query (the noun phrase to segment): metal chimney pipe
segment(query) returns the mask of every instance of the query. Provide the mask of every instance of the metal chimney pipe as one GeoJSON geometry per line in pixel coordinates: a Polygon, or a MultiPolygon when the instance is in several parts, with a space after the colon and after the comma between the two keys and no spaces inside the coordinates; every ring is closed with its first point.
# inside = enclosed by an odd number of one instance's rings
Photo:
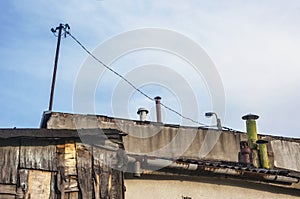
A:
{"type": "Polygon", "coordinates": [[[140,117],[140,121],[146,121],[146,118],[149,111],[145,108],[139,108],[137,112],[137,113],[140,117]]]}
{"type": "Polygon", "coordinates": [[[249,114],[242,117],[243,120],[246,120],[247,137],[247,138],[249,142],[250,148],[251,149],[256,149],[257,147],[256,141],[258,140],[257,135],[256,121],[259,117],[259,116],[251,114],[249,114]]]}
{"type": "Polygon", "coordinates": [[[155,99],[156,107],[156,112],[157,122],[162,123],[161,108],[161,104],[160,100],[161,102],[161,97],[159,96],[157,96],[153,99],[155,99]]]}
{"type": "Polygon", "coordinates": [[[269,163],[268,156],[267,145],[268,141],[264,140],[258,140],[256,143],[258,144],[259,148],[260,159],[262,167],[268,169],[270,168],[269,163]]]}
{"type": "Polygon", "coordinates": [[[142,170],[141,167],[141,162],[137,160],[136,161],[134,164],[134,177],[141,177],[142,170]]]}
{"type": "Polygon", "coordinates": [[[256,120],[260,117],[258,116],[253,114],[249,114],[242,117],[243,120],[246,120],[247,138],[250,146],[251,152],[251,158],[253,166],[258,168],[259,166],[260,168],[260,160],[258,151],[256,141],[258,140],[257,135],[256,120]]]}

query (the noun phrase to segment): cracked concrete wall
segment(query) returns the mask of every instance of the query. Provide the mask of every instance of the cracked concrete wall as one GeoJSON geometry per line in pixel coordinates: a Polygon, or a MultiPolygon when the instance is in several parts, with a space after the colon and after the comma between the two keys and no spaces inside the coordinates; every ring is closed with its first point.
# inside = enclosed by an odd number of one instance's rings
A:
{"type": "MultiPolygon", "coordinates": [[[[48,118],[46,128],[59,129],[103,128],[106,129],[117,129],[128,134],[124,139],[124,145],[127,152],[133,154],[150,155],[168,158],[180,158],[178,157],[212,160],[233,161],[238,162],[239,142],[247,140],[246,133],[211,130],[198,128],[184,127],[173,125],[162,125],[157,123],[136,121],[123,119],[112,118],[104,116],[86,115],[58,113],[51,113],[49,120],[48,118]]],[[[300,145],[299,141],[295,142],[289,138],[279,140],[275,137],[269,136],[260,136],[269,141],[268,145],[268,149],[270,164],[278,168],[300,171],[300,145]]]]}

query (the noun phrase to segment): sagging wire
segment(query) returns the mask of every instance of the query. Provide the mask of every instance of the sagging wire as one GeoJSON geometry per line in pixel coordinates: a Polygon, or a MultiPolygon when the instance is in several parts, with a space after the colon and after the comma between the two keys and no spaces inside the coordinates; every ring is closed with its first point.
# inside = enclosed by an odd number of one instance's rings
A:
{"type": "MultiPolygon", "coordinates": [[[[114,70],[106,64],[99,59],[88,50],[80,41],[67,30],[64,32],[71,37],[83,50],[99,63],[113,73],[122,79],[135,90],[151,101],[155,101],[155,99],[151,97],[147,94],[142,91],[138,88],[136,86],[123,76],[114,70]]],[[[187,117],[177,111],[162,103],[161,104],[162,106],[168,110],[176,114],[182,118],[190,121],[198,125],[201,125],[201,127],[214,127],[203,123],[197,121],[189,117],[187,117]]],[[[233,131],[235,130],[226,127],[222,127],[227,130],[233,131]]]]}

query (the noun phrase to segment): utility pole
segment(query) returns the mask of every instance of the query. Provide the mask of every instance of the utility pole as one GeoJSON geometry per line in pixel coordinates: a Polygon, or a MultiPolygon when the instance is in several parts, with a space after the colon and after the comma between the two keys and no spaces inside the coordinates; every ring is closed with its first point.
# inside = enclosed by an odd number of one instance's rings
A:
{"type": "Polygon", "coordinates": [[[55,34],[58,30],[58,37],[56,50],[54,66],[52,81],[50,97],[49,104],[49,111],[52,111],[53,103],[54,92],[56,79],[56,75],[58,62],[60,46],[62,31],[64,31],[64,37],[66,37],[67,30],[70,29],[70,28],[68,24],[62,25],[64,24],[60,24],[59,26],[54,29],[53,27],[51,30],[51,32],[55,34]]]}

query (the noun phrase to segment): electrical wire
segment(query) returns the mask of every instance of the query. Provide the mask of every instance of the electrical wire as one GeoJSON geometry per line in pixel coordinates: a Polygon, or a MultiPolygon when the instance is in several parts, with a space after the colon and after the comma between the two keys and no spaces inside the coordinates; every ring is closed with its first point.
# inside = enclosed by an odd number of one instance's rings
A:
{"type": "Polygon", "coordinates": [[[153,101],[154,99],[149,96],[143,92],[135,86],[128,80],[123,76],[111,68],[106,64],[100,60],[89,51],[82,43],[78,40],[69,32],[66,33],[69,34],[74,41],[81,46],[81,48],[85,51],[93,58],[99,63],[112,72],[116,75],[120,77],[122,79],[137,91],[141,94],[145,96],[147,98],[153,101]]]}
{"type": "MultiPolygon", "coordinates": [[[[155,101],[155,99],[151,97],[142,91],[138,88],[136,86],[123,76],[114,70],[106,64],[99,59],[88,50],[79,40],[68,31],[66,29],[66,34],[68,34],[83,50],[99,63],[116,75],[122,79],[134,89],[141,94],[147,98],[152,101],[155,101]]],[[[161,105],[170,111],[176,114],[182,118],[190,121],[203,127],[212,127],[210,126],[205,124],[197,121],[189,117],[187,117],[183,115],[177,111],[162,103],[161,104],[161,105]]]]}

